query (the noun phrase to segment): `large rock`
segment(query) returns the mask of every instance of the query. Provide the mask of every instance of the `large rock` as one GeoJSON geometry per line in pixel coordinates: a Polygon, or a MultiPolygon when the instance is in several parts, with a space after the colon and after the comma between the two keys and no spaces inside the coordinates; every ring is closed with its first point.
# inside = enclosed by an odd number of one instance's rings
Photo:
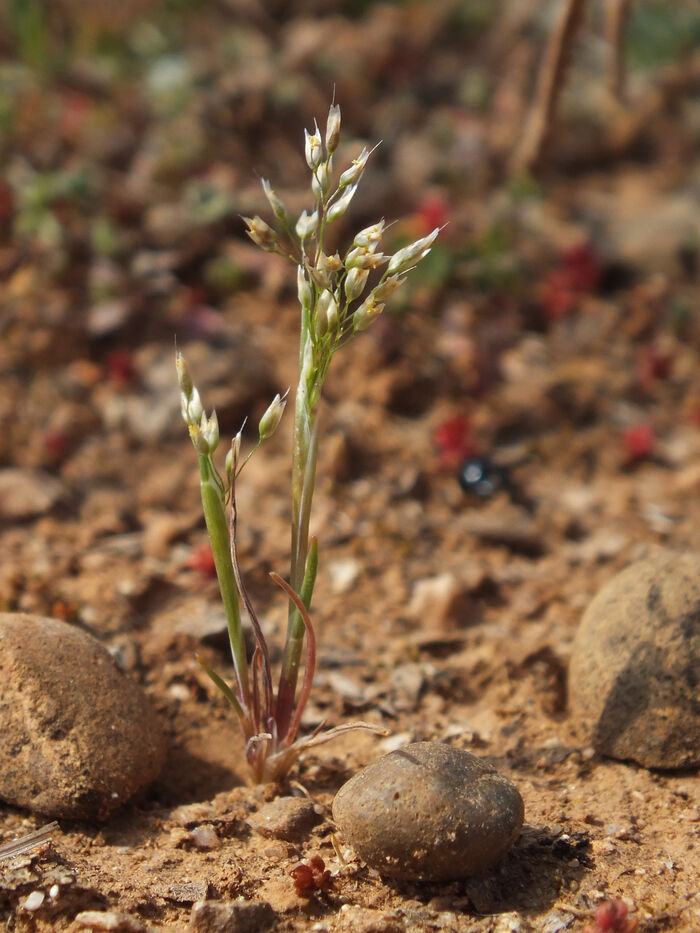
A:
{"type": "Polygon", "coordinates": [[[679,768],[700,765],[700,555],[664,552],[631,565],[612,579],[596,596],[586,610],[575,637],[570,668],[570,711],[581,720],[591,742],[598,752],[619,759],[631,759],[646,767],[679,768]]]}
{"type": "Polygon", "coordinates": [[[102,819],[157,776],[165,760],[166,744],[160,724],[140,686],[122,674],[106,649],[93,637],[76,627],[58,620],[26,614],[0,614],[0,796],[8,802],[51,817],[78,819],[102,819]]]}
{"type": "Polygon", "coordinates": [[[419,742],[395,750],[356,774],[340,789],[333,803],[333,815],[343,835],[363,860],[383,874],[407,880],[444,881],[468,877],[488,869],[510,849],[520,834],[524,813],[523,802],[515,786],[493,768],[470,753],[441,743],[419,742]]]}

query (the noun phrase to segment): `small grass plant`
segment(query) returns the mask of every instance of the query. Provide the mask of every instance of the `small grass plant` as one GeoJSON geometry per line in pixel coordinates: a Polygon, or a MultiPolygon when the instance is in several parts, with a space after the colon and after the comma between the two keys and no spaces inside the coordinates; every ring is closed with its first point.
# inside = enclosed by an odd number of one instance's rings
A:
{"type": "Polygon", "coordinates": [[[294,407],[291,495],[291,561],[289,583],[275,572],[271,576],[290,600],[286,640],[276,689],[267,644],[244,583],[238,556],[236,486],[240,474],[258,448],[277,430],[287,399],[276,395],[258,424],[258,442],[243,460],[241,456],[241,428],[228,450],[223,473],[215,466],[214,456],[220,442],[216,412],[207,415],[185,360],[178,352],[176,360],[183,415],[199,460],[202,504],[227,621],[235,678],[231,686],[200,658],[200,662],[238,717],[246,742],[245,754],[253,782],[272,781],[284,776],[302,751],[352,729],[382,730],[367,723],[352,722],[299,739],[300,720],[312,688],[317,641],[309,615],[318,564],[318,542],[308,535],[318,456],[318,411],[322,390],[334,355],[379,318],[389,297],[402,285],[408,272],[428,254],[440,228],[388,256],[380,249],[386,225],[383,219],[357,233],[344,255],[325,253],[324,242],[328,226],[343,216],[356,192],[371,153],[366,147],[336,179],[332,166],[340,135],[341,115],[338,104],[330,107],[324,137],[316,124],[313,132],[305,131],[305,159],[311,173],[313,209],[292,220],[284,204],[266,179],[261,184],[275,220],[270,225],[260,217],[245,218],[248,236],[263,250],[286,257],[296,266],[300,321],[299,368],[294,407]],[[256,638],[252,660],[248,660],[242,620],[246,615],[256,638]]]}

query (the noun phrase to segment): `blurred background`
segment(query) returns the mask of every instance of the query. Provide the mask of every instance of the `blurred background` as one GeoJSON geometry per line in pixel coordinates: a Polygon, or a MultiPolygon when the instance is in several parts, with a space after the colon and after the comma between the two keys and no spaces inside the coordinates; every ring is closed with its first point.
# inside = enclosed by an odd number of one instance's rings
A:
{"type": "MultiPolygon", "coordinates": [[[[574,424],[595,420],[602,406],[618,432],[632,429],[629,457],[644,457],[652,451],[654,394],[675,375],[674,402],[688,424],[700,420],[700,387],[691,373],[695,364],[700,130],[700,10],[693,0],[587,0],[440,0],[417,2],[210,0],[90,0],[6,0],[0,9],[0,358],[5,388],[0,399],[0,462],[62,471],[92,433],[125,425],[144,441],[178,436],[177,405],[170,372],[173,336],[226,345],[240,326],[249,334],[245,308],[259,306],[259,327],[276,328],[278,305],[294,301],[289,269],[248,242],[240,215],[267,212],[258,180],[268,177],[295,211],[310,205],[301,129],[323,121],[333,98],[343,109],[341,164],[381,139],[340,235],[386,216],[392,249],[445,223],[447,227],[373,339],[385,361],[402,350],[394,323],[409,309],[420,311],[441,381],[426,384],[425,364],[418,365],[413,403],[402,386],[407,413],[442,397],[460,407],[477,405],[499,386],[560,362],[599,353],[626,376],[621,407],[610,410],[606,377],[571,372],[548,396],[574,424]]],[[[515,423],[529,402],[530,420],[541,399],[529,397],[501,423],[475,418],[486,440],[523,439],[515,423]]],[[[251,397],[224,411],[224,431],[235,431],[251,397]]],[[[260,407],[279,378],[260,378],[251,399],[260,407]]]]}

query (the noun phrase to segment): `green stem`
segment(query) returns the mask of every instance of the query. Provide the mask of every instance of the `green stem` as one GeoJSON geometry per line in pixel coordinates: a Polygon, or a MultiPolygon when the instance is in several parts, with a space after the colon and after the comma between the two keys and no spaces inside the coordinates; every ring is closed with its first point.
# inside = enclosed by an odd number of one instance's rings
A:
{"type": "Polygon", "coordinates": [[[231,557],[229,534],[220,482],[210,458],[199,454],[201,496],[209,539],[215,563],[221,596],[225,611],[231,648],[239,694],[245,713],[249,704],[248,668],[245,641],[240,617],[239,598],[231,557]]]}
{"type": "MultiPolygon", "coordinates": [[[[308,378],[309,374],[302,365],[295,403],[292,478],[292,528],[290,584],[295,593],[302,593],[307,571],[307,559],[309,552],[309,525],[315,480],[318,446],[318,431],[317,414],[310,406],[308,378]]],[[[279,683],[277,703],[278,736],[284,736],[289,725],[293,706],[305,634],[303,621],[296,607],[290,602],[286,640],[279,683]]],[[[309,337],[302,334],[302,342],[309,337]]],[[[313,587],[314,570],[309,601],[313,587]]]]}

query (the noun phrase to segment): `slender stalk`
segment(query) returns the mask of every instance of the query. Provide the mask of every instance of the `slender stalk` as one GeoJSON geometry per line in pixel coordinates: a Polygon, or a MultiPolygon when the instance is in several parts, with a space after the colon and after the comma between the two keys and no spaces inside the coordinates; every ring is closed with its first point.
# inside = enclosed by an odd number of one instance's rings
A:
{"type": "Polygon", "coordinates": [[[239,599],[232,562],[230,548],[230,541],[222,491],[219,480],[209,456],[199,454],[200,486],[204,515],[217,574],[218,581],[227,621],[229,637],[240,699],[244,708],[249,706],[248,669],[245,642],[240,618],[239,599]]]}
{"type": "Polygon", "coordinates": [[[201,665],[238,715],[246,742],[245,757],[253,781],[275,780],[286,773],[302,751],[350,730],[360,728],[385,734],[384,730],[363,722],[344,724],[321,735],[297,738],[303,710],[311,692],[315,666],[315,636],[309,615],[318,564],[318,541],[308,538],[318,456],[318,404],[334,353],[366,328],[381,314],[388,296],[402,284],[406,273],[428,254],[439,228],[388,256],[378,249],[386,226],[383,219],[358,232],[345,256],[324,254],[323,241],[326,226],[346,213],[371,152],[365,147],[332,187],[332,163],[340,133],[340,108],[333,103],[329,111],[324,144],[317,126],[314,133],[305,133],[305,157],[313,176],[314,211],[303,211],[293,227],[285,207],[266,179],[262,187],[281,229],[275,229],[258,216],[245,218],[248,236],[262,249],[291,259],[297,267],[297,289],[301,310],[299,372],[293,425],[291,555],[290,583],[272,574],[289,599],[288,623],[277,693],[272,686],[270,654],[241,573],[237,544],[236,480],[255,451],[276,431],[286,406],[286,394],[274,398],[258,423],[258,443],[241,464],[239,460],[242,428],[234,438],[225,460],[226,483],[215,469],[213,457],[220,440],[216,413],[207,414],[183,356],[175,354],[182,414],[199,459],[202,502],[226,616],[236,679],[236,692],[202,660],[201,665]],[[249,667],[241,622],[241,600],[258,642],[249,667]],[[365,290],[369,273],[387,265],[375,288],[365,290]],[[305,639],[306,653],[302,683],[298,684],[305,639]],[[231,524],[226,519],[226,502],[230,502],[231,524]],[[282,241],[292,239],[292,253],[282,241]]]}
{"type": "MultiPolygon", "coordinates": [[[[309,553],[309,525],[315,481],[318,447],[318,418],[316,412],[309,410],[304,372],[302,371],[295,403],[292,477],[292,513],[290,582],[295,593],[302,593],[307,572],[307,560],[309,553]]],[[[279,735],[284,736],[289,729],[306,629],[302,618],[296,605],[290,600],[286,639],[279,682],[276,713],[279,735]]],[[[307,600],[303,601],[309,609],[315,576],[315,565],[307,600]]]]}

